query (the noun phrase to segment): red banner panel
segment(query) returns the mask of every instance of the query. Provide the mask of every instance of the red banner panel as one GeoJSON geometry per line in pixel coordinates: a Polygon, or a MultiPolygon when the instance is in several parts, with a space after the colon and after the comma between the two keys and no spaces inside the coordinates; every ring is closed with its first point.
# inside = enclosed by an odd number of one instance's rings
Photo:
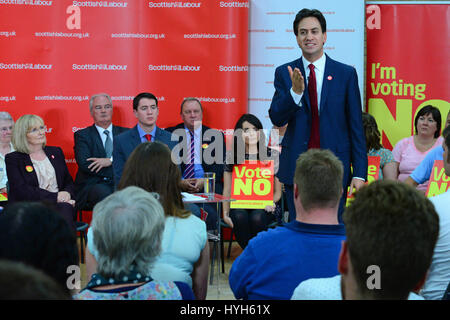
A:
{"type": "Polygon", "coordinates": [[[380,4],[366,6],[367,18],[367,53],[366,88],[367,106],[368,112],[375,116],[380,130],[384,147],[392,149],[399,140],[414,134],[414,119],[417,112],[425,105],[432,105],[439,108],[444,122],[450,108],[449,99],[450,67],[449,60],[450,44],[448,40],[450,36],[449,28],[450,6],[445,4],[380,4]]]}
{"type": "Polygon", "coordinates": [[[26,113],[37,114],[43,118],[48,128],[47,137],[48,145],[57,145],[63,148],[72,173],[76,170],[73,153],[73,132],[92,124],[92,119],[89,113],[88,99],[92,94],[105,92],[111,95],[115,109],[113,119],[115,124],[131,127],[137,123],[132,111],[132,100],[135,95],[144,91],[153,93],[158,97],[160,110],[157,126],[164,128],[181,122],[180,105],[184,97],[198,97],[204,106],[204,123],[208,126],[224,130],[232,128],[241,114],[247,112],[248,16],[248,2],[227,1],[136,1],[0,0],[0,111],[7,111],[16,119],[26,113]]]}

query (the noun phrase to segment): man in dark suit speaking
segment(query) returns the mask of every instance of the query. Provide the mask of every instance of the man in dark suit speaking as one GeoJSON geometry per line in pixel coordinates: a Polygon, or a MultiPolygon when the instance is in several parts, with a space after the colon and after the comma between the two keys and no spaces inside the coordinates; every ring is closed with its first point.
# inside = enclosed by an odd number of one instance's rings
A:
{"type": "Polygon", "coordinates": [[[159,111],[157,98],[151,93],[144,92],[137,95],[133,100],[133,112],[138,121],[137,125],[126,132],[118,136],[114,139],[113,158],[114,182],[116,187],[120,180],[125,163],[131,153],[140,143],[148,141],[158,141],[167,145],[172,150],[178,142],[177,139],[172,140],[172,134],[169,132],[157,127],[156,123],[158,118],[159,111]]]}
{"type": "Polygon", "coordinates": [[[362,122],[362,108],[356,71],[353,67],[337,62],[324,53],[323,47],[327,37],[326,30],[326,20],[319,10],[302,9],[296,16],[293,24],[293,28],[298,44],[302,51],[302,57],[276,68],[274,81],[275,91],[269,111],[270,118],[274,125],[281,127],[288,123],[287,131],[282,142],[282,152],[280,158],[280,168],[277,175],[280,181],[285,184],[290,220],[295,219],[295,210],[293,202],[293,177],[297,158],[302,153],[311,148],[330,149],[342,162],[344,166],[344,174],[343,183],[344,193],[340,203],[339,216],[340,222],[349,184],[351,191],[362,187],[367,176],[367,158],[365,140],[362,122]]]}
{"type": "Polygon", "coordinates": [[[108,94],[102,93],[94,95],[90,98],[89,105],[91,115],[94,121],[93,125],[77,131],[74,134],[74,146],[75,158],[78,165],[78,170],[75,181],[76,203],[77,208],[91,208],[98,202],[113,192],[114,188],[112,160],[113,140],[115,136],[128,130],[128,128],[112,125],[113,106],[111,98],[108,94]]]}

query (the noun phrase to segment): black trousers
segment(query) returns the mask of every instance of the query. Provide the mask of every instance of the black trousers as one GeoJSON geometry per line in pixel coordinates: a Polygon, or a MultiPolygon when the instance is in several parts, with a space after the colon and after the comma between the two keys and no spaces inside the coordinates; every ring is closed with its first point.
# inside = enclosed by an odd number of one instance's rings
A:
{"type": "Polygon", "coordinates": [[[269,213],[262,209],[231,209],[230,212],[230,217],[232,221],[234,226],[233,231],[237,241],[243,250],[247,246],[248,242],[260,232],[266,230],[269,223],[273,221],[275,218],[273,214],[269,213]]]}

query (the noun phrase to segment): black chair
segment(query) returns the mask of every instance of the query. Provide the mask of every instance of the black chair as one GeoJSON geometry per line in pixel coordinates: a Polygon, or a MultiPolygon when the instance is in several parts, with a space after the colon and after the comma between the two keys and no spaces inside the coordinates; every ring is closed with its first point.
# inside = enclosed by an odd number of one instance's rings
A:
{"type": "Polygon", "coordinates": [[[89,224],[85,222],[83,222],[83,211],[92,211],[92,208],[77,208],[77,213],[76,230],[80,240],[80,247],[81,263],[84,263],[84,249],[87,244],[87,230],[89,226],[89,224]]]}
{"type": "Polygon", "coordinates": [[[87,243],[87,228],[90,226],[86,223],[81,221],[76,221],[76,231],[78,232],[80,241],[80,253],[81,263],[84,263],[84,248],[87,243]]]}

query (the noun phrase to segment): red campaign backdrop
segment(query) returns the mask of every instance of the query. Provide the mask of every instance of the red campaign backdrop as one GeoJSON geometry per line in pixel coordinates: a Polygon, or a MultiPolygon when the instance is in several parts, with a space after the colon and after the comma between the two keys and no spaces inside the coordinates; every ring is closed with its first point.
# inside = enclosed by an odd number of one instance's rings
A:
{"type": "Polygon", "coordinates": [[[381,133],[384,147],[392,149],[399,140],[414,134],[414,119],[418,110],[424,106],[430,104],[440,109],[443,123],[450,108],[449,100],[450,66],[449,62],[450,44],[449,40],[450,36],[450,6],[443,4],[380,4],[367,6],[367,56],[366,87],[367,109],[376,119],[381,133]]]}
{"type": "Polygon", "coordinates": [[[138,93],[144,91],[154,93],[159,99],[160,114],[157,125],[162,128],[180,123],[180,104],[183,98],[192,96],[201,99],[204,109],[204,124],[224,130],[232,128],[240,115],[247,111],[247,94],[248,2],[224,1],[80,1],[0,0],[0,111],[8,111],[15,120],[23,114],[30,113],[40,115],[46,123],[48,145],[62,146],[72,175],[76,172],[73,151],[73,132],[92,124],[88,103],[89,96],[96,93],[105,92],[111,95],[115,109],[113,119],[115,124],[131,127],[135,125],[136,120],[132,112],[132,99],[138,93]]]}

